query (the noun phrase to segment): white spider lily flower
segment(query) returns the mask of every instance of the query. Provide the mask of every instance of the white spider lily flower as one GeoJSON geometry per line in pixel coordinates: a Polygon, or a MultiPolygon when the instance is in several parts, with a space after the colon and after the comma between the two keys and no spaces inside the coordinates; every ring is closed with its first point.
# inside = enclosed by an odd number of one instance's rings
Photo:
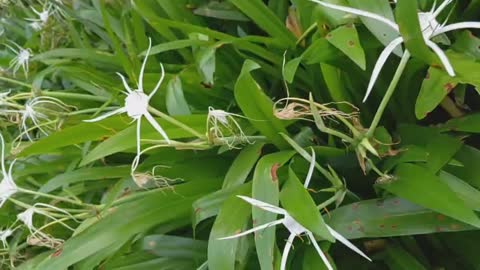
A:
{"type": "Polygon", "coordinates": [[[34,30],[39,31],[46,25],[50,16],[50,11],[51,7],[49,4],[48,8],[44,8],[41,12],[37,11],[34,7],[31,7],[32,11],[39,17],[37,18],[28,18],[25,20],[30,21],[30,25],[34,30]]]}
{"type": "MultiPolygon", "coordinates": [[[[301,235],[306,234],[314,246],[319,255],[329,270],[333,270],[333,268],[325,255],[318,245],[312,232],[307,229],[298,222],[285,210],[279,207],[248,197],[239,195],[238,197],[244,200],[251,205],[275,214],[283,215],[283,218],[261,225],[241,233],[235,235],[222,238],[219,238],[220,240],[237,238],[257,231],[281,224],[285,226],[290,233],[290,235],[284,248],[281,261],[281,270],[285,270],[288,257],[294,238],[301,235]]],[[[333,237],[363,257],[370,261],[371,259],[344,237],[326,224],[328,230],[333,237]]],[[[305,188],[307,188],[312,177],[315,165],[315,153],[312,149],[312,157],[308,173],[304,185],[305,188]]]]}
{"type": "MultiPolygon", "coordinates": [[[[438,56],[449,75],[453,77],[455,76],[455,72],[451,64],[446,55],[437,44],[432,41],[431,39],[445,33],[455,30],[473,28],[480,28],[480,22],[465,22],[455,23],[448,25],[439,23],[436,19],[439,14],[453,1],[451,0],[446,0],[437,8],[433,7],[429,12],[422,12],[418,13],[418,18],[420,23],[420,27],[426,44],[438,56]]],[[[399,26],[394,22],[384,17],[377,14],[362,10],[333,4],[318,0],[309,0],[313,2],[329,8],[373,19],[385,24],[389,26],[400,35],[399,26]]],[[[376,81],[387,59],[398,46],[404,42],[403,38],[401,36],[391,41],[385,48],[378,59],[373,70],[366,94],[363,101],[365,102],[371,92],[376,81]]]]}
{"type": "Polygon", "coordinates": [[[31,50],[28,48],[24,48],[12,41],[13,46],[6,44],[4,45],[8,48],[14,53],[17,55],[10,61],[9,65],[9,69],[13,69],[13,76],[15,77],[17,71],[21,68],[23,69],[26,78],[27,76],[28,78],[29,65],[29,61],[32,54],[31,50]]]}
{"type": "Polygon", "coordinates": [[[50,224],[54,224],[58,223],[71,230],[74,231],[74,229],[66,224],[60,219],[53,217],[49,212],[55,212],[66,216],[76,221],[77,221],[71,214],[66,211],[62,209],[48,204],[40,203],[35,203],[34,205],[28,208],[24,212],[17,214],[17,220],[21,221],[28,229],[30,233],[29,238],[29,244],[49,247],[53,248],[58,246],[59,244],[63,243],[63,240],[55,238],[42,231],[42,229],[47,228],[49,224],[39,229],[34,226],[33,222],[33,218],[34,214],[42,215],[52,220],[50,224]]]}
{"type": "Polygon", "coordinates": [[[14,181],[13,182],[12,171],[13,165],[14,167],[15,160],[11,163],[9,168],[7,172],[5,161],[5,144],[3,136],[0,133],[0,143],[2,148],[1,153],[1,162],[0,160],[1,165],[2,179],[0,183],[0,209],[6,201],[12,196],[16,193],[18,192],[18,188],[14,181]]]}
{"type": "Polygon", "coordinates": [[[8,238],[13,234],[14,230],[8,229],[4,230],[0,230],[0,241],[2,244],[4,249],[8,249],[9,245],[8,246],[7,238],[8,238]]]}
{"type": "Polygon", "coordinates": [[[38,96],[27,101],[23,110],[18,111],[21,115],[21,135],[25,134],[30,141],[33,141],[30,132],[36,129],[40,131],[43,135],[48,136],[50,132],[58,129],[57,121],[59,116],[70,111],[71,107],[60,100],[56,98],[45,96],[38,96]],[[31,123],[31,128],[29,125],[31,123]]]}
{"type": "Polygon", "coordinates": [[[157,84],[153,90],[149,95],[145,94],[143,87],[143,78],[146,64],[152,44],[150,37],[149,40],[149,46],[140,71],[138,88],[132,90],[127,83],[125,77],[119,73],[116,74],[120,77],[127,92],[127,96],[125,99],[125,104],[124,106],[93,119],[83,121],[88,122],[96,122],[117,114],[123,113],[127,113],[128,116],[138,123],[136,131],[137,135],[137,159],[141,152],[141,146],[140,142],[141,138],[141,122],[142,116],[156,129],[169,145],[171,142],[167,135],[163,129],[149,112],[148,109],[150,100],[155,94],[163,81],[165,74],[165,72],[162,64],[160,64],[161,70],[161,76],[157,84]]]}
{"type": "MultiPolygon", "coordinates": [[[[219,138],[224,138],[228,136],[232,136],[240,142],[244,142],[251,143],[248,139],[235,117],[242,118],[247,118],[241,115],[227,112],[223,110],[214,109],[211,105],[208,109],[207,124],[207,131],[214,139],[219,138]],[[225,134],[226,131],[229,134],[225,134]]],[[[234,140],[227,144],[230,148],[234,148],[236,141],[234,140]]]]}

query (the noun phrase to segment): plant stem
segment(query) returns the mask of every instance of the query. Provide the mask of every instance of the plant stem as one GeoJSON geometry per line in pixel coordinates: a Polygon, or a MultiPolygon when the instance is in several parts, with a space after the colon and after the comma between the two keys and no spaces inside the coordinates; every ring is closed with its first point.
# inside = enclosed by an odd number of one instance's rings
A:
{"type": "Polygon", "coordinates": [[[317,206],[317,209],[321,210],[321,209],[325,208],[332,203],[336,201],[341,194],[340,192],[336,192],[338,193],[334,193],[336,194],[330,198],[317,206]]]}
{"type": "Polygon", "coordinates": [[[14,84],[25,87],[30,88],[32,88],[32,85],[26,83],[13,79],[5,77],[0,76],[0,81],[3,81],[14,84]]]}
{"type": "Polygon", "coordinates": [[[176,126],[183,129],[188,132],[197,137],[201,139],[205,139],[205,136],[193,129],[183,123],[164,113],[150,106],[149,106],[148,110],[153,114],[176,126]]]}
{"type": "Polygon", "coordinates": [[[394,76],[382,100],[380,104],[369,128],[366,135],[369,137],[373,136],[374,132],[378,125],[386,107],[398,84],[400,78],[403,72],[410,57],[410,53],[407,51],[405,51],[398,66],[394,76]]]}
{"type": "Polygon", "coordinates": [[[48,194],[34,191],[26,189],[20,188],[18,188],[18,191],[21,192],[28,194],[30,194],[43,197],[61,201],[77,205],[84,207],[85,206],[97,206],[95,205],[89,204],[73,200],[58,196],[48,194]]]}
{"type": "Polygon", "coordinates": [[[81,100],[85,100],[101,102],[105,102],[109,100],[109,98],[107,97],[90,95],[88,94],[83,94],[66,92],[46,91],[42,91],[42,95],[51,97],[60,98],[72,99],[81,100]]]}

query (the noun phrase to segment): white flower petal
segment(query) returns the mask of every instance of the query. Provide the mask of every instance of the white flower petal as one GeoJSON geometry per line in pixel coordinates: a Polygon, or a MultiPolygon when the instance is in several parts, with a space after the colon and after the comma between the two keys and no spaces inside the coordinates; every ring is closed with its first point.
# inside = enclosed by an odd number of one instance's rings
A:
{"type": "Polygon", "coordinates": [[[446,55],[440,47],[438,47],[438,45],[433,42],[429,40],[426,40],[426,45],[432,49],[437,55],[440,59],[446,70],[449,75],[453,77],[455,76],[455,72],[449,60],[446,55]]]}
{"type": "Polygon", "coordinates": [[[149,95],[149,99],[152,98],[160,87],[164,79],[165,75],[164,67],[161,63],[160,65],[161,69],[161,75],[159,81],[158,80],[157,84],[153,90],[149,95]]]}
{"type": "Polygon", "coordinates": [[[454,0],[445,0],[433,13],[433,17],[435,18],[453,1],[454,0]]]}
{"type": "Polygon", "coordinates": [[[163,129],[153,117],[149,112],[148,112],[144,114],[144,115],[147,120],[161,135],[166,141],[169,144],[171,144],[171,142],[166,133],[163,129]]]}
{"type": "Polygon", "coordinates": [[[126,109],[123,107],[121,107],[117,109],[106,113],[95,118],[87,120],[82,120],[85,122],[95,122],[100,121],[114,115],[126,112],[126,109]]]}
{"type": "Polygon", "coordinates": [[[459,22],[461,23],[456,23],[448,25],[434,32],[434,36],[440,35],[440,34],[455,30],[466,29],[473,28],[480,29],[480,22],[459,22]]]}
{"type": "Polygon", "coordinates": [[[370,258],[354,245],[344,237],[329,226],[327,224],[327,228],[332,236],[339,241],[355,252],[360,255],[366,259],[370,261],[372,261],[370,258]]]}
{"type": "Polygon", "coordinates": [[[126,80],[126,79],[121,73],[117,72],[116,74],[121,78],[123,84],[125,89],[126,89],[128,93],[132,93],[133,91],[129,86],[126,80]]]}
{"type": "Polygon", "coordinates": [[[308,231],[308,235],[311,241],[325,265],[326,265],[328,270],[334,270],[328,259],[319,246],[314,237],[313,233],[309,232],[308,231]]]}
{"type": "Polygon", "coordinates": [[[240,195],[236,196],[244,200],[254,206],[262,209],[266,211],[274,213],[283,215],[287,215],[287,211],[281,208],[264,202],[248,197],[240,195]]]}
{"type": "Polygon", "coordinates": [[[336,5],[334,4],[328,3],[318,0],[309,0],[311,1],[326,7],[337,10],[350,13],[361,16],[377,20],[386,24],[392,28],[397,32],[399,32],[399,29],[397,24],[386,18],[377,14],[370,12],[362,10],[349,7],[336,5]]]}
{"type": "Polygon", "coordinates": [[[258,226],[246,231],[231,236],[220,238],[217,239],[219,240],[224,240],[238,238],[249,234],[257,231],[266,229],[280,224],[283,223],[283,219],[279,219],[281,220],[278,220],[271,222],[258,226]]]}
{"type": "Polygon", "coordinates": [[[305,180],[304,187],[307,188],[308,188],[310,182],[314,171],[316,160],[316,154],[313,148],[311,150],[311,160],[309,169],[305,180]]]}
{"type": "Polygon", "coordinates": [[[142,64],[139,76],[139,85],[138,90],[143,91],[143,79],[145,68],[150,52],[152,44],[151,38],[149,36],[149,45],[147,50],[146,55],[142,64]]]}
{"type": "Polygon", "coordinates": [[[390,54],[395,50],[395,48],[403,42],[403,38],[402,37],[398,37],[388,44],[384,49],[380,55],[374,67],[367,90],[367,91],[363,100],[364,103],[368,98],[383,67],[390,54]]]}
{"type": "Polygon", "coordinates": [[[289,253],[293,243],[293,241],[296,235],[294,234],[290,234],[285,245],[282,255],[281,263],[281,267],[280,270],[286,270],[286,265],[289,253]]]}

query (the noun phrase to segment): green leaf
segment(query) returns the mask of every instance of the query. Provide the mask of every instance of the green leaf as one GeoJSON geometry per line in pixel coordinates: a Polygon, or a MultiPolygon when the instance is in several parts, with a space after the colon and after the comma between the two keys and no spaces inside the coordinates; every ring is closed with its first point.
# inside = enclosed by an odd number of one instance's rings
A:
{"type": "Polygon", "coordinates": [[[160,257],[179,258],[186,260],[206,260],[207,245],[207,241],[195,240],[190,238],[166,235],[148,235],[143,238],[142,243],[142,250],[143,250],[160,257]]]}
{"type": "Polygon", "coordinates": [[[426,268],[413,256],[405,250],[399,246],[392,243],[388,245],[388,247],[385,251],[386,256],[384,260],[391,270],[402,270],[406,269],[417,270],[426,270],[426,268]]]}
{"type": "Polygon", "coordinates": [[[411,235],[430,234],[438,232],[452,232],[468,230],[473,230],[476,228],[460,222],[454,219],[397,197],[392,197],[383,199],[364,200],[340,207],[324,217],[328,224],[342,235],[348,239],[388,237],[411,235]]]}
{"type": "Polygon", "coordinates": [[[346,55],[356,64],[362,69],[365,70],[366,64],[365,54],[360,42],[360,40],[356,29],[353,24],[343,26],[339,27],[334,30],[327,35],[326,38],[331,44],[341,51],[346,55]]]}
{"type": "Polygon", "coordinates": [[[257,142],[242,149],[230,167],[225,177],[222,189],[225,189],[238,186],[242,184],[246,181],[249,174],[257,162],[260,157],[262,153],[262,148],[264,147],[264,143],[259,143],[257,142]]]}
{"type": "Polygon", "coordinates": [[[478,160],[480,160],[480,151],[476,148],[467,145],[463,145],[461,149],[458,151],[454,157],[457,160],[463,165],[463,167],[455,166],[448,166],[445,170],[455,175],[464,181],[480,190],[480,178],[478,177],[480,174],[480,166],[478,166],[478,160]]]}
{"type": "Polygon", "coordinates": [[[302,60],[304,60],[306,64],[313,64],[325,62],[332,61],[341,57],[341,52],[337,49],[329,42],[328,42],[326,38],[319,38],[314,41],[305,51],[302,55],[302,60]]]}
{"type": "Polygon", "coordinates": [[[273,12],[260,0],[252,0],[248,1],[240,0],[230,0],[231,4],[232,3],[246,15],[252,19],[255,23],[272,37],[278,39],[285,47],[289,47],[294,45],[296,40],[294,36],[285,26],[273,12]]]}
{"type": "MultiPolygon", "coordinates": [[[[235,239],[219,240],[218,238],[230,236],[242,231],[246,225],[249,219],[251,210],[251,206],[246,203],[242,203],[240,199],[236,196],[232,196],[224,202],[217,217],[210,233],[208,245],[208,268],[212,270],[234,270],[235,268],[236,253],[239,246],[240,239],[235,239]]],[[[250,192],[250,185],[246,185],[237,195],[248,195],[250,192]]]]}
{"type": "MultiPolygon", "coordinates": [[[[114,134],[109,134],[108,139],[107,139],[99,144],[84,157],[80,165],[83,166],[89,163],[109,155],[135,148],[136,142],[136,128],[134,124],[123,130],[114,134]]],[[[190,133],[162,119],[155,118],[157,121],[171,139],[188,138],[193,136],[190,133]]],[[[174,117],[178,120],[192,128],[200,132],[205,132],[205,127],[206,115],[190,115],[188,116],[180,116],[174,117]]],[[[142,121],[141,129],[142,139],[149,139],[158,140],[163,139],[155,129],[146,121],[142,121]]],[[[104,120],[97,125],[103,124],[104,120]]]]}
{"type": "MultiPolygon", "coordinates": [[[[252,197],[258,200],[274,205],[278,205],[279,201],[279,184],[278,171],[284,164],[290,160],[295,153],[294,151],[283,151],[270,154],[265,156],[260,159],[256,166],[253,178],[252,197]]],[[[262,269],[272,269],[274,260],[273,256],[275,247],[275,228],[268,228],[261,232],[262,237],[256,237],[255,242],[257,254],[262,269]]],[[[264,224],[276,220],[277,214],[271,213],[253,206],[252,211],[252,216],[255,221],[255,224],[264,224]]]]}
{"type": "Polygon", "coordinates": [[[303,58],[304,57],[300,56],[291,60],[286,63],[284,68],[283,75],[284,79],[289,83],[292,83],[293,81],[298,68],[303,58]]]}
{"type": "Polygon", "coordinates": [[[457,193],[458,197],[462,199],[468,207],[476,211],[480,211],[480,191],[476,189],[470,185],[459,178],[449,173],[442,171],[439,175],[440,179],[450,187],[450,189],[457,193]]]}
{"type": "Polygon", "coordinates": [[[476,37],[472,32],[468,30],[464,30],[459,33],[456,37],[455,43],[450,47],[457,52],[469,55],[477,60],[480,60],[480,38],[476,37]]]}
{"type": "Polygon", "coordinates": [[[114,167],[106,167],[88,168],[84,168],[72,171],[57,175],[53,178],[49,180],[40,188],[38,192],[49,193],[63,186],[65,186],[79,182],[98,180],[114,179],[124,177],[128,175],[130,171],[130,166],[118,166],[114,167]]]}
{"type": "Polygon", "coordinates": [[[473,113],[460,118],[454,118],[450,120],[443,125],[442,124],[442,129],[450,131],[466,132],[475,133],[480,133],[480,113],[473,113]]]}
{"type": "Polygon", "coordinates": [[[294,219],[311,232],[320,237],[331,242],[335,242],[335,240],[328,230],[324,221],[312,198],[293,171],[289,168],[288,178],[282,188],[280,199],[283,207],[294,219]]]}
{"type": "Polygon", "coordinates": [[[420,205],[474,226],[480,227],[480,220],[475,214],[451,189],[436,176],[430,173],[425,169],[417,165],[409,164],[402,164],[397,167],[395,174],[396,179],[380,185],[379,186],[396,195],[420,205]]]}
{"type": "Polygon", "coordinates": [[[455,154],[461,147],[463,143],[460,139],[449,136],[444,134],[440,134],[431,138],[428,142],[426,147],[427,155],[427,162],[426,166],[431,173],[436,173],[445,165],[450,161],[455,154]]]}
{"type": "MultiPolygon", "coordinates": [[[[389,26],[383,23],[380,23],[376,20],[361,16],[359,18],[368,29],[382,44],[386,46],[392,41],[400,35],[389,26]]],[[[394,16],[388,0],[376,0],[375,2],[359,0],[348,0],[348,2],[352,7],[363,10],[371,12],[377,14],[386,18],[393,22],[395,22],[394,16]]],[[[402,49],[399,47],[394,51],[396,55],[401,56],[402,54],[402,49]]]]}
{"type": "Polygon", "coordinates": [[[287,133],[283,122],[276,118],[273,114],[273,103],[267,95],[262,90],[258,84],[253,78],[250,72],[261,67],[258,64],[250,60],[246,60],[235,85],[235,98],[239,106],[252,125],[254,127],[267,137],[280,149],[288,147],[288,145],[279,134],[279,132],[287,133]]]}
{"type": "Polygon", "coordinates": [[[169,82],[167,86],[166,101],[166,105],[169,115],[190,115],[191,113],[189,106],[184,96],[183,92],[182,83],[180,77],[174,76],[169,82]]]}
{"type": "Polygon", "coordinates": [[[415,106],[415,114],[418,119],[423,119],[439,105],[443,100],[456,86],[460,82],[456,77],[451,77],[446,73],[436,68],[430,68],[427,74],[427,76],[424,80],[419,94],[416,101],[415,106]]]}
{"type": "Polygon", "coordinates": [[[161,190],[151,193],[146,193],[139,199],[120,205],[106,217],[101,219],[96,223],[80,234],[66,241],[62,246],[62,251],[60,255],[53,257],[49,256],[34,268],[39,270],[43,269],[62,270],[108,246],[122,239],[130,238],[136,234],[149,229],[154,225],[165,224],[178,219],[189,218],[191,203],[200,196],[215,189],[220,183],[206,179],[201,186],[197,185],[195,181],[176,186],[175,191],[161,190]],[[169,211],[175,208],[175,212],[169,211]]]}

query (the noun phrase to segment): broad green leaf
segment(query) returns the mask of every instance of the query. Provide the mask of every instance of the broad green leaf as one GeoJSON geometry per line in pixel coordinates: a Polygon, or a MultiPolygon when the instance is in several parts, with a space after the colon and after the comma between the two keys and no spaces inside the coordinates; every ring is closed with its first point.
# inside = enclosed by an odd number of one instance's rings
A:
{"type": "MultiPolygon", "coordinates": [[[[251,207],[249,204],[242,202],[237,196],[232,196],[224,202],[217,217],[210,233],[208,244],[208,268],[212,270],[234,270],[235,268],[236,254],[240,239],[235,239],[219,240],[219,238],[231,236],[240,232],[245,228],[250,217],[251,207]]],[[[248,195],[250,192],[250,185],[248,185],[238,193],[238,195],[248,195]]]]}
{"type": "Polygon", "coordinates": [[[85,168],[80,169],[60,174],[49,180],[38,191],[44,193],[49,193],[63,186],[66,186],[80,182],[99,180],[113,179],[118,178],[124,177],[128,175],[130,171],[130,166],[118,166],[114,167],[107,167],[85,168]]]}
{"type": "MultiPolygon", "coordinates": [[[[341,102],[351,100],[349,93],[344,84],[341,74],[341,70],[335,67],[325,63],[321,63],[320,66],[323,76],[329,92],[330,96],[334,102],[341,102]]],[[[344,112],[351,112],[352,109],[353,108],[343,103],[339,103],[338,108],[344,112]]]]}
{"type": "Polygon", "coordinates": [[[450,187],[450,189],[454,191],[465,203],[468,207],[476,211],[480,211],[480,191],[476,189],[470,185],[459,178],[449,173],[442,171],[439,175],[440,179],[450,187]]]}
{"type": "Polygon", "coordinates": [[[333,46],[330,42],[328,42],[326,38],[319,38],[314,41],[305,51],[302,55],[302,59],[305,63],[310,65],[313,64],[327,62],[337,59],[342,55],[340,51],[333,46]]]}
{"type": "Polygon", "coordinates": [[[55,49],[39,54],[35,55],[32,59],[32,61],[42,61],[46,62],[60,59],[64,58],[73,60],[76,59],[81,59],[89,61],[95,63],[108,64],[113,65],[118,68],[121,67],[121,64],[116,57],[108,52],[98,50],[88,49],[64,48],[59,49],[55,49]]]}
{"type": "MultiPolygon", "coordinates": [[[[193,45],[192,49],[195,61],[198,72],[201,76],[204,84],[210,86],[214,86],[214,75],[216,68],[216,51],[217,45],[203,46],[197,46],[193,45]]],[[[193,33],[189,35],[192,40],[206,41],[210,40],[208,36],[201,34],[193,33]]]]}
{"type": "Polygon", "coordinates": [[[390,270],[402,270],[406,269],[417,270],[426,270],[426,268],[413,256],[401,247],[392,243],[388,245],[387,249],[385,251],[386,256],[384,262],[388,265],[390,270]]]}
{"type": "Polygon", "coordinates": [[[447,73],[436,68],[430,68],[425,79],[424,80],[419,94],[416,101],[415,106],[415,114],[418,119],[423,119],[438,106],[449,93],[455,88],[458,83],[458,79],[454,77],[450,77],[447,73]]]}
{"type": "Polygon", "coordinates": [[[194,14],[202,16],[226,20],[243,21],[247,21],[251,20],[233,6],[230,2],[220,2],[212,1],[207,3],[200,6],[194,10],[194,14]]]}
{"type": "MultiPolygon", "coordinates": [[[[393,22],[395,22],[394,16],[388,0],[376,0],[375,2],[359,0],[348,0],[348,2],[352,7],[363,10],[371,12],[379,15],[393,22]]],[[[393,40],[399,36],[399,34],[389,26],[383,23],[380,23],[376,20],[361,16],[359,18],[368,29],[382,44],[386,46],[393,40]]],[[[396,55],[401,56],[402,54],[402,49],[399,47],[394,51],[396,55]]]]}
{"type": "Polygon", "coordinates": [[[225,189],[238,186],[242,184],[246,181],[249,174],[257,162],[260,157],[262,153],[262,148],[264,147],[264,143],[259,143],[257,142],[242,149],[230,167],[225,177],[222,189],[225,189]]]}
{"type": "Polygon", "coordinates": [[[293,171],[289,168],[288,178],[282,188],[280,199],[283,207],[294,219],[311,232],[320,237],[333,243],[335,240],[328,230],[324,221],[312,198],[293,171]]]}
{"type": "Polygon", "coordinates": [[[252,19],[255,23],[272,37],[279,39],[283,43],[285,47],[289,47],[295,44],[295,38],[293,34],[287,29],[282,21],[260,0],[252,0],[248,1],[238,0],[230,0],[231,4],[232,3],[246,15],[252,19]]]}
{"type": "Polygon", "coordinates": [[[463,165],[462,167],[456,166],[448,166],[445,170],[455,175],[464,181],[480,190],[480,178],[478,177],[480,174],[480,166],[478,166],[478,160],[480,160],[480,151],[476,148],[467,145],[463,145],[461,149],[458,151],[454,157],[457,160],[463,165]]]}
{"type": "Polygon", "coordinates": [[[215,192],[209,194],[197,200],[193,203],[192,224],[193,228],[195,229],[199,223],[211,217],[216,216],[219,212],[225,201],[233,196],[238,194],[247,189],[250,190],[251,188],[251,182],[238,186],[233,186],[229,188],[224,188],[215,192]]]}
{"type": "Polygon", "coordinates": [[[250,60],[245,60],[242,70],[235,85],[235,98],[239,106],[252,125],[264,135],[268,137],[277,147],[281,149],[288,146],[279,134],[281,132],[286,133],[285,127],[284,123],[273,115],[273,103],[253,78],[250,72],[261,67],[256,63],[250,60]]]}
{"type": "Polygon", "coordinates": [[[426,166],[431,173],[436,173],[445,165],[450,161],[455,154],[461,147],[463,143],[460,139],[449,136],[443,134],[439,134],[439,135],[432,137],[427,144],[426,148],[427,154],[427,161],[426,166]]]}
{"type": "Polygon", "coordinates": [[[396,168],[394,179],[385,183],[378,185],[382,188],[398,196],[425,207],[473,226],[480,227],[480,220],[475,214],[464,202],[461,198],[436,176],[420,166],[411,164],[401,164],[396,168]]]}
{"type": "Polygon", "coordinates": [[[457,52],[461,53],[466,54],[476,59],[477,61],[480,60],[480,38],[476,37],[471,31],[467,30],[461,32],[456,36],[456,40],[455,43],[450,47],[457,52]]]}
{"type": "Polygon", "coordinates": [[[190,115],[191,113],[189,106],[184,96],[181,79],[177,76],[174,76],[169,82],[167,86],[166,101],[166,106],[167,110],[170,115],[190,115]]]}
{"type": "MultiPolygon", "coordinates": [[[[99,159],[112,154],[135,148],[136,142],[136,127],[134,124],[123,130],[114,134],[109,134],[108,138],[99,144],[85,156],[80,165],[82,166],[99,159]]],[[[192,137],[192,134],[161,119],[156,119],[166,132],[170,139],[176,139],[192,137]]],[[[192,115],[188,116],[181,116],[175,118],[197,131],[202,132],[204,131],[206,118],[204,115],[192,115]]],[[[153,127],[146,121],[142,121],[141,129],[142,139],[160,140],[163,139],[153,127]]],[[[103,121],[98,124],[99,126],[103,121]]]]}
{"type": "MultiPolygon", "coordinates": [[[[256,166],[253,178],[252,195],[253,198],[273,205],[278,205],[279,201],[279,181],[278,170],[294,156],[295,152],[293,151],[281,151],[264,156],[260,159],[256,166]]],[[[275,247],[275,228],[268,228],[261,232],[261,237],[256,237],[255,240],[257,255],[262,269],[272,269],[274,260],[273,256],[275,247]]],[[[255,224],[261,225],[276,220],[277,215],[255,207],[252,207],[252,216],[255,221],[255,224]]]]}
{"type": "Polygon", "coordinates": [[[462,132],[479,133],[480,133],[480,113],[472,113],[460,118],[455,118],[450,120],[440,127],[445,130],[462,132]]]}
{"type": "Polygon", "coordinates": [[[179,258],[186,260],[205,260],[207,251],[207,241],[195,240],[190,238],[166,235],[148,235],[143,238],[142,243],[142,248],[143,250],[160,257],[179,258]]]}
{"type": "Polygon", "coordinates": [[[89,141],[99,140],[105,137],[111,136],[128,126],[128,122],[122,117],[113,117],[104,120],[100,123],[82,123],[66,128],[39,140],[23,150],[19,155],[22,156],[45,153],[49,153],[62,147],[81,143],[89,141]],[[82,137],[77,135],[82,134],[82,137]]]}
{"type": "Polygon", "coordinates": [[[174,191],[162,190],[152,193],[147,193],[138,199],[121,205],[116,208],[104,218],[99,221],[80,234],[70,239],[63,244],[61,255],[54,257],[49,256],[33,269],[43,269],[62,270],[89,256],[121,239],[130,238],[136,234],[149,229],[155,225],[167,223],[180,218],[189,217],[191,204],[198,197],[215,189],[220,184],[215,181],[205,179],[202,185],[197,185],[195,181],[177,186],[174,191]],[[175,212],[169,211],[175,208],[175,212]]]}
{"type": "Polygon", "coordinates": [[[476,91],[480,94],[480,76],[477,72],[472,72],[472,70],[478,70],[480,67],[480,62],[472,58],[467,55],[458,53],[451,51],[447,51],[446,54],[448,58],[455,70],[456,74],[456,78],[460,83],[473,85],[476,91]]]}
{"type": "Polygon", "coordinates": [[[304,57],[300,56],[291,60],[286,63],[284,68],[283,75],[284,79],[289,83],[292,83],[293,81],[298,68],[303,58],[304,57]]]}
{"type": "Polygon", "coordinates": [[[341,51],[346,55],[356,64],[362,69],[365,70],[366,64],[365,54],[360,42],[360,40],[356,29],[353,24],[343,26],[339,27],[327,34],[326,38],[331,44],[341,51]]]}
{"type": "Polygon", "coordinates": [[[324,216],[325,221],[334,229],[348,239],[388,237],[411,235],[430,234],[438,232],[452,232],[468,230],[475,230],[475,227],[465,224],[454,219],[426,208],[419,206],[408,201],[397,197],[391,197],[391,198],[360,201],[347,205],[341,207],[324,216]]]}
{"type": "MultiPolygon", "coordinates": [[[[304,270],[328,270],[327,266],[325,264],[319,255],[317,250],[312,246],[314,245],[309,245],[311,246],[306,247],[304,251],[303,257],[302,268],[304,270]]],[[[322,250],[329,260],[330,264],[335,268],[333,269],[338,269],[333,261],[329,255],[326,251],[322,249],[322,250]]]]}

